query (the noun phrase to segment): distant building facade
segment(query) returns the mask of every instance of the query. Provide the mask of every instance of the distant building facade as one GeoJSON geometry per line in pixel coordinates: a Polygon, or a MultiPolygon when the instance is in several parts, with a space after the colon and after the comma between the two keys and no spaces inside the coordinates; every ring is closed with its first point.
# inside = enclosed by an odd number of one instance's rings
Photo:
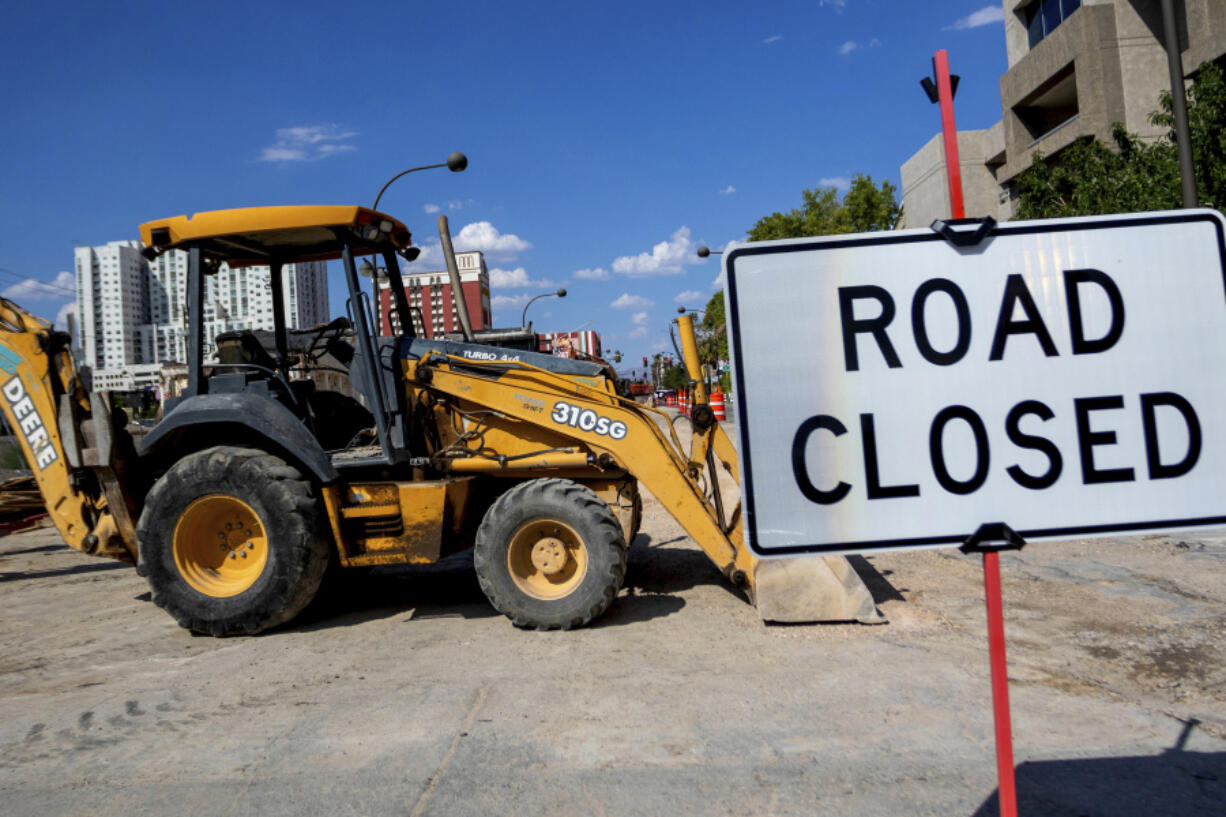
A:
{"type": "Polygon", "coordinates": [[[147,321],[149,293],[147,263],[140,253],[141,245],[139,241],[113,241],[101,246],[75,248],[75,269],[80,340],[84,363],[96,371],[102,368],[117,368],[148,362],[143,358],[140,340],[136,328],[147,321]]]}
{"type": "MultiPolygon", "coordinates": [[[[83,363],[91,369],[94,389],[130,390],[158,384],[162,363],[186,361],[187,337],[187,252],[171,249],[150,263],[141,254],[142,245],[137,241],[114,241],[98,247],[77,247],[74,254],[78,311],[79,341],[83,363]]],[[[205,276],[204,325],[206,357],[215,351],[214,338],[222,332],[240,329],[273,329],[272,299],[268,266],[231,269],[224,264],[216,275],[205,276]]],[[[285,265],[284,307],[287,325],[294,329],[328,321],[329,310],[325,261],[285,265]]]]}
{"type": "MultiPolygon", "coordinates": [[[[1002,119],[988,129],[958,132],[959,165],[962,174],[966,216],[990,215],[1001,221],[1012,217],[1016,208],[1015,178],[1030,165],[1037,150],[1051,158],[1081,138],[1094,137],[1109,143],[1112,124],[1118,122],[1144,139],[1158,139],[1167,129],[1148,124],[1148,114],[1159,108],[1159,94],[1170,88],[1160,2],[1156,0],[1004,0],[1004,30],[1009,69],[1000,79],[1002,119]]],[[[951,214],[942,139],[939,133],[901,166],[905,227],[920,227],[951,214]]],[[[1202,62],[1215,62],[1226,67],[1226,3],[1221,0],[1184,0],[1176,3],[1184,77],[1190,78],[1202,62]]]]}
{"type": "MultiPolygon", "coordinates": [[[[448,333],[461,331],[459,314],[454,304],[449,274],[445,270],[419,273],[401,273],[416,335],[427,338],[440,338],[448,333]]],[[[489,276],[483,254],[479,251],[455,253],[469,319],[473,330],[489,328],[492,321],[489,276]]],[[[377,320],[380,334],[386,336],[402,334],[400,319],[391,308],[391,291],[386,279],[380,279],[377,320]]]]}
{"type": "Polygon", "coordinates": [[[602,346],[599,334],[592,330],[582,330],[567,332],[538,334],[538,351],[556,356],[570,358],[580,358],[586,356],[602,358],[602,346]]]}

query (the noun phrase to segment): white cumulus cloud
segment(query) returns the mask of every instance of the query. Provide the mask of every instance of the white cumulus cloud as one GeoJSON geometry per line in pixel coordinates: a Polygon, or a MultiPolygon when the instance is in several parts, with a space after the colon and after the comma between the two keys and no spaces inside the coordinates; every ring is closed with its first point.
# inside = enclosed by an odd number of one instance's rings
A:
{"type": "Polygon", "coordinates": [[[428,214],[435,214],[441,211],[441,207],[439,205],[431,203],[426,203],[423,207],[424,212],[428,214]]]}
{"type": "Polygon", "coordinates": [[[357,135],[356,131],[346,130],[335,124],[310,125],[277,129],[274,143],[261,150],[260,161],[277,162],[293,162],[316,161],[338,153],[356,150],[356,146],[347,142],[357,135]]]}
{"type": "Polygon", "coordinates": [[[644,297],[627,293],[624,293],[610,304],[611,308],[623,309],[644,309],[653,306],[654,302],[644,297]]]}
{"type": "Polygon", "coordinates": [[[702,292],[697,290],[687,290],[679,293],[673,300],[677,303],[684,304],[688,302],[690,303],[702,301],[704,304],[708,297],[702,292]]]}
{"type": "Polygon", "coordinates": [[[611,276],[604,268],[586,268],[577,270],[573,274],[573,278],[587,280],[608,280],[611,276]]]}
{"type": "Polygon", "coordinates": [[[648,319],[648,313],[645,311],[632,314],[631,321],[634,325],[640,326],[645,325],[648,319]]]}
{"type": "Polygon", "coordinates": [[[544,288],[554,286],[553,282],[547,279],[531,279],[523,266],[508,270],[497,268],[490,268],[489,277],[491,287],[520,288],[544,288]]]}
{"type": "Polygon", "coordinates": [[[833,8],[840,14],[847,4],[847,0],[819,0],[819,6],[829,6],[833,8]]]}
{"type": "Polygon", "coordinates": [[[736,192],[736,188],[732,185],[728,185],[719,191],[723,195],[730,195],[736,192]]]}
{"type": "Polygon", "coordinates": [[[645,326],[639,326],[628,333],[627,337],[630,339],[641,339],[647,337],[649,329],[645,326]]]}
{"type": "Polygon", "coordinates": [[[489,258],[494,260],[509,261],[514,260],[518,253],[526,251],[532,247],[531,243],[513,234],[503,234],[487,220],[465,225],[455,237],[453,241],[456,251],[480,250],[489,258]]]}
{"type": "Polygon", "coordinates": [[[442,269],[446,266],[442,256],[441,246],[437,238],[428,238],[423,242],[414,246],[421,251],[418,258],[413,262],[400,261],[402,273],[433,271],[442,269]]]}
{"type": "Polygon", "coordinates": [[[819,186],[826,187],[833,187],[840,190],[848,190],[852,181],[846,177],[824,177],[819,180],[819,186]]]}
{"type": "Polygon", "coordinates": [[[838,49],[839,54],[845,56],[859,49],[876,48],[882,45],[881,41],[875,37],[865,43],[861,43],[856,41],[846,41],[838,49]]]}
{"type": "Polygon", "coordinates": [[[61,270],[51,282],[28,278],[8,286],[0,294],[7,298],[20,302],[38,300],[58,300],[75,297],[75,276],[70,272],[61,270]]]}
{"type": "Polygon", "coordinates": [[[990,5],[982,8],[965,17],[958,19],[951,26],[947,26],[942,30],[966,30],[1004,21],[1003,7],[999,5],[990,5]]]}
{"type": "Polygon", "coordinates": [[[532,297],[528,294],[522,294],[513,296],[499,295],[491,297],[491,306],[495,308],[502,307],[523,306],[532,297]]]}
{"type": "Polygon", "coordinates": [[[622,256],[615,259],[611,265],[614,272],[634,277],[680,274],[684,264],[691,264],[699,262],[690,239],[690,229],[682,225],[668,240],[657,243],[650,252],[644,252],[634,256],[622,256]]]}

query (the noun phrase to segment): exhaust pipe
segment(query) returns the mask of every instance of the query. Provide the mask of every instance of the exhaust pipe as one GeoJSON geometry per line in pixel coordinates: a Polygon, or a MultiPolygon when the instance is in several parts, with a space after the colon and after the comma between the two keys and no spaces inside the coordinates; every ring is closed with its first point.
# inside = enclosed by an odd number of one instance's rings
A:
{"type": "Polygon", "coordinates": [[[447,216],[441,214],[438,218],[438,230],[451,284],[453,301],[458,314],[465,340],[470,343],[476,342],[472,329],[455,256],[447,216]]]}

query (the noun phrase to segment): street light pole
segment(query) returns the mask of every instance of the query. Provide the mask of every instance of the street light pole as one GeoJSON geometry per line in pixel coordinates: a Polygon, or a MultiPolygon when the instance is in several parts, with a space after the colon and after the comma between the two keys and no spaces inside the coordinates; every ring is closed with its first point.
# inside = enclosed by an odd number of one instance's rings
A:
{"type": "Polygon", "coordinates": [[[521,315],[521,328],[526,328],[526,313],[529,306],[537,300],[547,297],[564,297],[568,294],[565,288],[559,288],[556,292],[550,293],[544,293],[529,300],[525,306],[521,315]]]}
{"type": "Polygon", "coordinates": [[[408,169],[394,176],[385,183],[376,197],[371,209],[376,210],[383,194],[393,182],[405,175],[421,170],[446,167],[453,172],[460,172],[466,169],[468,162],[467,157],[461,151],[450,154],[444,163],[428,165],[408,169]]]}

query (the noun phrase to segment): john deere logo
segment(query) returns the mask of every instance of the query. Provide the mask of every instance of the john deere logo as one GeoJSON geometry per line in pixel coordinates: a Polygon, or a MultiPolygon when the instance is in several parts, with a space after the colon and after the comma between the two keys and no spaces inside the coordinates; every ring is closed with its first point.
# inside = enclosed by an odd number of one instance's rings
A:
{"type": "MultiPolygon", "coordinates": [[[[55,461],[58,455],[55,446],[51,444],[46,428],[33,403],[27,394],[21,376],[13,376],[1,389],[9,405],[12,417],[20,428],[33,459],[40,471],[55,461]]],[[[0,367],[9,372],[6,357],[0,367]]],[[[12,352],[0,346],[1,351],[11,356],[12,352]]]]}
{"type": "Polygon", "coordinates": [[[19,366],[22,362],[22,358],[14,352],[2,344],[0,344],[0,369],[10,374],[14,374],[19,366]]]}

